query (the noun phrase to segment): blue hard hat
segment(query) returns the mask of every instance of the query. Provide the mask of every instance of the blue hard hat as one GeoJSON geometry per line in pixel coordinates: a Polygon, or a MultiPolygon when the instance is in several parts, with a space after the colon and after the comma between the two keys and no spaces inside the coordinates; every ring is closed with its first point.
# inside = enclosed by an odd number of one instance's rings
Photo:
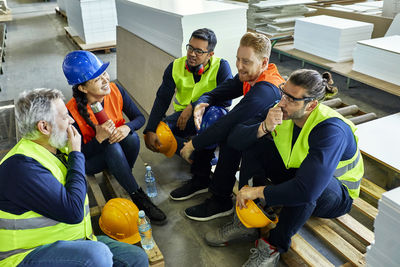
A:
{"type": "Polygon", "coordinates": [[[205,130],[207,128],[216,122],[218,119],[227,114],[227,110],[223,107],[217,106],[210,106],[205,112],[203,116],[200,128],[200,130],[198,130],[198,134],[199,134],[205,130]]]}
{"type": "Polygon", "coordinates": [[[97,56],[90,52],[86,51],[79,50],[68,53],[65,58],[62,65],[64,74],[67,80],[70,85],[75,85],[83,83],[87,81],[95,78],[99,76],[108,68],[109,62],[103,63],[97,56]]]}

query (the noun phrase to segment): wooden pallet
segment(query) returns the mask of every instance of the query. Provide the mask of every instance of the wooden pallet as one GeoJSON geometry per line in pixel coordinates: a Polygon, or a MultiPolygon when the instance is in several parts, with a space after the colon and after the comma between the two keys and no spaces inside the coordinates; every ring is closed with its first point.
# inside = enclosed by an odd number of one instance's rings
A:
{"type": "Polygon", "coordinates": [[[4,74],[3,73],[2,63],[5,62],[5,49],[6,45],[5,43],[7,30],[6,29],[6,24],[4,23],[0,23],[0,60],[1,58],[0,65],[0,74],[4,74]]]}
{"type": "Polygon", "coordinates": [[[69,27],[64,27],[66,34],[67,38],[73,43],[81,50],[90,51],[104,51],[104,53],[110,53],[112,49],[116,48],[116,41],[103,42],[99,43],[87,44],[69,27]]]}
{"type": "Polygon", "coordinates": [[[67,16],[65,11],[60,9],[57,5],[57,7],[55,9],[56,14],[62,17],[66,20],[67,20],[67,16]]]}
{"type": "MultiPolygon", "coordinates": [[[[93,195],[96,203],[94,205],[91,203],[90,211],[92,217],[100,215],[102,209],[106,203],[106,199],[103,193],[95,176],[91,175],[86,175],[89,186],[89,190],[93,195]]],[[[102,172],[105,179],[105,183],[109,192],[112,197],[121,198],[125,198],[131,200],[129,194],[123,189],[112,175],[106,170],[102,172]]],[[[151,267],[164,267],[165,265],[164,258],[162,253],[156,243],[154,248],[146,252],[148,256],[151,267]]]]}

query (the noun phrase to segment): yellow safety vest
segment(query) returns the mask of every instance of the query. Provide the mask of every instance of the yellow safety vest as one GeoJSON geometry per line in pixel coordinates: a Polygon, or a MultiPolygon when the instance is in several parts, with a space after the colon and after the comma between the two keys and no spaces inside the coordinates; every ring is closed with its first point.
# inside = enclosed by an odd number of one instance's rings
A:
{"type": "Polygon", "coordinates": [[[176,87],[176,93],[175,98],[173,103],[175,112],[181,111],[185,109],[187,105],[198,100],[201,95],[214,89],[217,85],[217,76],[220,64],[221,58],[211,57],[209,61],[208,66],[205,66],[206,72],[202,74],[199,82],[195,83],[192,73],[185,68],[185,63],[187,58],[185,55],[184,57],[177,59],[173,62],[172,74],[176,87]]]}
{"type": "MultiPolygon", "coordinates": [[[[299,168],[309,152],[309,145],[308,143],[309,135],[313,128],[321,122],[329,118],[335,117],[340,119],[350,126],[358,146],[358,137],[354,134],[356,129],[353,123],[334,110],[322,104],[319,104],[311,113],[303,127],[292,149],[292,143],[294,122],[291,120],[284,120],[282,124],[276,127],[276,132],[272,133],[274,142],[287,169],[292,168],[299,168]]],[[[358,147],[357,150],[351,159],[340,161],[333,176],[341,181],[347,188],[350,196],[354,199],[358,197],[359,195],[361,181],[364,171],[363,161],[358,147]]]]}
{"type": "MultiPolygon", "coordinates": [[[[26,212],[20,215],[17,215],[0,210],[0,266],[16,266],[34,249],[39,246],[52,243],[61,240],[73,240],[86,239],[97,240],[92,231],[91,220],[89,209],[89,205],[88,196],[86,195],[84,207],[85,215],[82,221],[77,224],[68,224],[53,220],[32,211],[26,212]]],[[[16,154],[21,154],[34,159],[50,171],[59,182],[65,185],[66,179],[67,169],[61,161],[50,152],[42,146],[26,139],[21,139],[7,155],[3,159],[0,164],[10,157],[16,154]]]]}

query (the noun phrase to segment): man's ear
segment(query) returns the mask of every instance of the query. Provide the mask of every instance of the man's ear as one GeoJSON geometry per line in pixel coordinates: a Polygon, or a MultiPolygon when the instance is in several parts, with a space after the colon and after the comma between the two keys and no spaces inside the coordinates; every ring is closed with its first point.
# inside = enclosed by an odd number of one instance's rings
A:
{"type": "Polygon", "coordinates": [[[316,108],[318,104],[318,100],[313,100],[307,104],[308,106],[307,105],[306,110],[311,112],[312,111],[316,108]]]}
{"type": "Polygon", "coordinates": [[[49,123],[46,121],[42,120],[37,123],[37,128],[39,131],[40,132],[44,135],[45,135],[49,136],[51,133],[51,127],[49,123]]]}
{"type": "Polygon", "coordinates": [[[268,57],[264,57],[262,63],[262,68],[265,68],[266,69],[268,65],[269,59],[268,57]]]}
{"type": "Polygon", "coordinates": [[[78,88],[78,90],[86,94],[87,92],[87,90],[81,85],[79,85],[78,88]]]}
{"type": "Polygon", "coordinates": [[[214,51],[210,51],[212,52],[209,52],[209,56],[212,57],[214,55],[214,51]]]}

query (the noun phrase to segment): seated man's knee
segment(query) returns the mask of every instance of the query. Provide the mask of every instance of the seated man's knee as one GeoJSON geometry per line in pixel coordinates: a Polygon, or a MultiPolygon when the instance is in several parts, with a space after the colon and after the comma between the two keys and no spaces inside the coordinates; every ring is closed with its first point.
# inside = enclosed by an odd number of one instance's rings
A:
{"type": "Polygon", "coordinates": [[[87,245],[83,248],[82,247],[80,253],[81,253],[86,256],[85,257],[87,264],[86,266],[112,266],[113,264],[113,255],[108,247],[108,246],[103,243],[94,241],[87,241],[87,245]]]}

